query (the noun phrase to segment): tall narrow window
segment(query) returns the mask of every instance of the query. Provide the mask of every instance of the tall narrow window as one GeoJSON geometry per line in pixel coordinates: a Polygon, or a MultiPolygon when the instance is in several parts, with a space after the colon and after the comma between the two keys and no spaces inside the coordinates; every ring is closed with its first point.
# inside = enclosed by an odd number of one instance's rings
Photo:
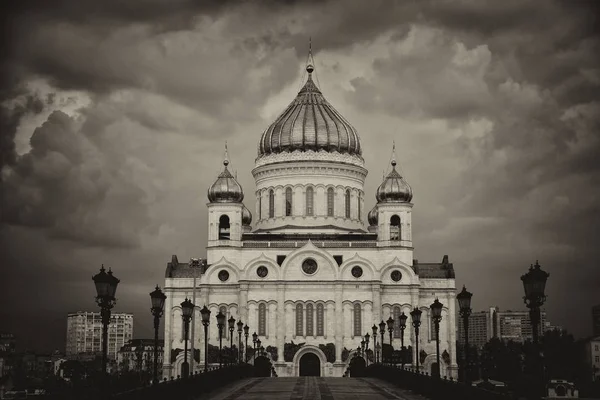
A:
{"type": "Polygon", "coordinates": [[[351,199],[350,190],[346,190],[345,197],[345,216],[346,218],[350,218],[351,214],[350,199],[351,199]]]}
{"type": "Polygon", "coordinates": [[[327,216],[334,216],[334,189],[332,188],[328,188],[327,193],[327,216]]]}
{"type": "Polygon", "coordinates": [[[393,310],[394,328],[393,337],[395,338],[399,338],[401,337],[400,324],[400,319],[401,311],[400,307],[396,306],[393,310]]]}
{"type": "Polygon", "coordinates": [[[357,197],[358,213],[358,219],[360,220],[362,218],[361,215],[361,194],[360,191],[357,197]]]}
{"type": "Polygon", "coordinates": [[[296,307],[296,336],[303,336],[303,305],[301,304],[297,304],[296,307]]]}
{"type": "Polygon", "coordinates": [[[222,215],[219,219],[219,234],[218,239],[221,240],[229,240],[230,238],[230,221],[228,216],[226,215],[222,215]]]}
{"type": "Polygon", "coordinates": [[[306,190],[306,215],[309,216],[313,216],[314,214],[313,204],[314,196],[314,191],[312,187],[308,187],[306,190]]]}
{"type": "Polygon", "coordinates": [[[395,241],[399,241],[400,239],[400,217],[397,215],[393,215],[390,220],[390,240],[395,241]]]}
{"type": "Polygon", "coordinates": [[[324,306],[322,303],[318,303],[316,307],[316,331],[317,336],[324,336],[324,306]]]}
{"type": "Polygon", "coordinates": [[[314,334],[314,322],[313,309],[314,311],[313,304],[308,303],[306,309],[306,336],[313,336],[314,334]]]}
{"type": "Polygon", "coordinates": [[[273,218],[274,216],[274,192],[275,191],[271,190],[269,192],[269,218],[273,218]]]}
{"type": "Polygon", "coordinates": [[[361,305],[357,302],[354,306],[353,312],[354,316],[354,325],[353,329],[354,333],[354,336],[362,336],[362,322],[361,305]]]}
{"type": "Polygon", "coordinates": [[[292,188],[288,187],[285,192],[285,215],[287,216],[291,216],[292,214],[292,188]]]}
{"type": "Polygon", "coordinates": [[[258,219],[260,220],[262,217],[262,193],[259,193],[258,200],[258,219]]]}
{"type": "Polygon", "coordinates": [[[227,316],[227,310],[226,306],[221,306],[219,309],[219,310],[223,315],[227,316]]]}
{"type": "Polygon", "coordinates": [[[264,303],[260,303],[258,309],[258,335],[261,336],[265,336],[266,334],[266,304],[264,303]]]}

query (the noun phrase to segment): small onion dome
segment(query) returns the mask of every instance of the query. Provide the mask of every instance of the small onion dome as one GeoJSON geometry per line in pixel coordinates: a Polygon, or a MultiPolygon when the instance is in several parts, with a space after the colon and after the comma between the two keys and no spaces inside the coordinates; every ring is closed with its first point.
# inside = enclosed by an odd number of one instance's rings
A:
{"type": "Polygon", "coordinates": [[[229,171],[227,167],[229,163],[228,160],[223,161],[224,169],[217,179],[208,190],[208,198],[211,203],[230,203],[232,202],[237,203],[242,202],[244,196],[242,188],[240,185],[229,171]]]}
{"type": "Polygon", "coordinates": [[[250,225],[252,221],[252,215],[249,209],[244,205],[243,207],[242,214],[242,225],[245,226],[250,226],[250,225]]]}
{"type": "Polygon", "coordinates": [[[368,214],[368,220],[369,226],[377,226],[378,224],[378,216],[377,207],[374,207],[368,214]]]}
{"type": "Polygon", "coordinates": [[[307,81],[294,100],[263,133],[258,146],[258,156],[297,151],[320,151],[344,153],[361,155],[362,151],[358,132],[325,98],[312,79],[313,65],[309,64],[307,67],[308,77],[307,81]]]}
{"type": "Polygon", "coordinates": [[[391,163],[393,168],[392,170],[377,189],[376,198],[378,202],[409,202],[412,200],[413,194],[411,187],[396,170],[396,162],[394,159],[391,163]]]}

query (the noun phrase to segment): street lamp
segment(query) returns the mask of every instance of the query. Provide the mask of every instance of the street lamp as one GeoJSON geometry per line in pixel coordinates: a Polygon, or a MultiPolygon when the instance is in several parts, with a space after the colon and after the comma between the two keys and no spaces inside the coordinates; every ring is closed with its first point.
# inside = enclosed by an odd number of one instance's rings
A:
{"type": "Polygon", "coordinates": [[[232,361],[233,353],[233,333],[235,329],[235,325],[236,319],[231,316],[228,320],[228,325],[230,336],[230,345],[229,352],[230,356],[228,358],[232,359],[228,361],[232,361]]]}
{"type": "Polygon", "coordinates": [[[404,332],[406,327],[406,322],[408,317],[402,312],[399,318],[399,326],[401,334],[401,361],[402,369],[404,368],[405,358],[404,336],[404,332]]]}
{"type": "Polygon", "coordinates": [[[223,367],[222,366],[222,339],[226,316],[220,311],[219,312],[216,316],[219,335],[219,368],[223,367]]]}
{"type": "Polygon", "coordinates": [[[468,333],[469,317],[471,313],[471,303],[472,293],[468,292],[463,284],[463,290],[457,295],[457,299],[459,304],[459,311],[461,316],[463,320],[463,324],[465,337],[465,383],[469,384],[469,337],[468,333]]]}
{"type": "Polygon", "coordinates": [[[102,329],[102,373],[106,375],[107,367],[108,339],[108,327],[111,315],[111,310],[117,301],[115,297],[117,286],[120,280],[113,276],[112,272],[109,267],[109,270],[107,274],[102,263],[102,266],[99,273],[92,277],[97,291],[96,302],[101,307],[102,329]]]}
{"type": "Polygon", "coordinates": [[[204,371],[207,372],[208,370],[208,341],[207,337],[208,333],[208,327],[210,323],[210,317],[211,311],[204,305],[200,312],[201,313],[202,323],[204,327],[204,336],[205,347],[204,354],[205,362],[204,371]]]}
{"type": "Polygon", "coordinates": [[[154,359],[153,382],[154,384],[158,384],[158,360],[159,332],[160,319],[164,310],[164,304],[166,299],[166,295],[161,291],[158,285],[157,285],[154,291],[150,293],[152,308],[151,306],[151,311],[154,317],[154,328],[155,332],[154,343],[154,359]]]}
{"type": "Polygon", "coordinates": [[[378,331],[377,325],[374,324],[372,328],[373,336],[373,349],[375,353],[374,362],[377,363],[379,362],[378,356],[379,357],[377,350],[377,329],[378,331]]]}
{"type": "Polygon", "coordinates": [[[256,358],[256,345],[258,340],[258,336],[256,332],[255,331],[252,335],[253,341],[253,364],[256,358]]]}
{"type": "Polygon", "coordinates": [[[243,323],[240,319],[237,323],[238,339],[238,363],[241,363],[242,361],[242,342],[241,337],[243,329],[244,324],[243,323]]]}
{"type": "Polygon", "coordinates": [[[184,361],[182,364],[182,377],[186,379],[189,375],[189,365],[187,359],[189,327],[189,324],[192,317],[195,305],[187,298],[181,304],[182,312],[182,316],[184,324],[184,361]]]}
{"type": "Polygon", "coordinates": [[[244,355],[245,361],[247,364],[248,360],[248,350],[247,352],[248,346],[249,328],[246,324],[243,329],[244,331],[245,340],[244,355]]]}
{"type": "Polygon", "coordinates": [[[387,326],[389,334],[390,344],[390,358],[388,361],[389,364],[392,365],[392,358],[391,358],[393,350],[392,341],[392,336],[394,329],[394,319],[390,316],[386,322],[387,322],[387,326]]]}
{"type": "Polygon", "coordinates": [[[365,345],[365,340],[363,340],[365,339],[361,340],[360,345],[360,354],[363,355],[364,355],[365,345]]]}
{"type": "MultiPolygon", "coordinates": [[[[532,326],[532,336],[534,347],[536,351],[536,359],[538,359],[540,370],[540,381],[543,381],[543,363],[541,357],[539,343],[540,308],[544,303],[546,299],[545,292],[545,287],[549,274],[541,269],[537,259],[535,266],[531,265],[528,272],[521,277],[524,287],[525,294],[524,301],[530,312],[530,318],[532,326]]],[[[543,385],[540,383],[540,392],[541,394],[543,385]]]]}
{"type": "Polygon", "coordinates": [[[365,339],[365,344],[366,362],[367,367],[368,365],[368,352],[370,337],[369,333],[368,332],[365,334],[364,341],[365,339]]]}
{"type": "Polygon", "coordinates": [[[380,356],[381,358],[381,362],[383,363],[385,362],[384,358],[383,349],[384,341],[384,337],[386,325],[386,323],[382,320],[379,325],[380,332],[381,338],[381,352],[380,356]]]}
{"type": "Polygon", "coordinates": [[[262,354],[262,350],[261,341],[259,338],[256,343],[256,344],[258,351],[259,356],[263,355],[262,354]]]}
{"type": "Polygon", "coordinates": [[[415,351],[416,369],[419,373],[419,329],[421,322],[421,317],[422,311],[415,307],[410,313],[412,321],[412,324],[415,330],[415,351]]]}
{"type": "Polygon", "coordinates": [[[441,378],[440,352],[439,351],[439,324],[442,318],[441,314],[443,306],[443,304],[436,298],[434,302],[430,306],[432,314],[432,318],[435,325],[436,343],[436,354],[437,370],[436,372],[437,378],[441,378]]]}

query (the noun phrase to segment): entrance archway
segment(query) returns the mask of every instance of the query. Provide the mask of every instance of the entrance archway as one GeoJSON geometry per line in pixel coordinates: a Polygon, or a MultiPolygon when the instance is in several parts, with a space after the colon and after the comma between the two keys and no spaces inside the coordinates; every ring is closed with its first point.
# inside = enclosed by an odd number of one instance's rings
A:
{"type": "Polygon", "coordinates": [[[262,356],[260,356],[255,359],[254,363],[255,371],[255,375],[259,377],[270,377],[271,375],[271,370],[272,364],[268,357],[262,356]]]}
{"type": "Polygon", "coordinates": [[[319,358],[315,353],[310,352],[305,354],[300,358],[299,365],[299,376],[321,376],[321,363],[319,358]]]}
{"type": "Polygon", "coordinates": [[[350,372],[350,376],[353,377],[364,377],[365,375],[366,363],[365,359],[361,356],[360,356],[355,355],[352,359],[349,366],[350,372]]]}

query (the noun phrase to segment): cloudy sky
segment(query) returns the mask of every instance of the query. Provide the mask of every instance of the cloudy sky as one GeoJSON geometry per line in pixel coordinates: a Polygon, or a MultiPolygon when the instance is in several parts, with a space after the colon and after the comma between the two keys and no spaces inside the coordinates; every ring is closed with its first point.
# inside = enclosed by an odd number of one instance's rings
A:
{"type": "Polygon", "coordinates": [[[0,250],[0,328],[17,334],[20,348],[64,349],[67,311],[96,310],[92,277],[104,262],[121,280],[116,311],[135,312],[135,337],[152,337],[149,295],[155,284],[163,284],[166,264],[174,253],[182,260],[205,256],[206,228],[206,190],[220,171],[224,144],[227,139],[233,168],[246,192],[246,206],[254,210],[252,168],[260,135],[293,98],[302,84],[309,37],[312,37],[318,82],[326,98],[360,131],[368,173],[366,188],[368,210],[375,204],[374,194],[389,160],[392,140],[396,142],[400,167],[414,190],[414,238],[416,257],[422,262],[440,261],[445,253],[455,265],[458,288],[464,284],[474,293],[473,308],[523,309],[521,276],[536,259],[550,274],[546,307],[550,321],[580,336],[591,334],[591,305],[600,303],[599,241],[600,207],[600,41],[594,1],[325,1],[279,1],[245,2],[173,0],[102,1],[88,0],[25,1],[5,16],[1,69],[0,164],[2,171],[0,250]]]}

